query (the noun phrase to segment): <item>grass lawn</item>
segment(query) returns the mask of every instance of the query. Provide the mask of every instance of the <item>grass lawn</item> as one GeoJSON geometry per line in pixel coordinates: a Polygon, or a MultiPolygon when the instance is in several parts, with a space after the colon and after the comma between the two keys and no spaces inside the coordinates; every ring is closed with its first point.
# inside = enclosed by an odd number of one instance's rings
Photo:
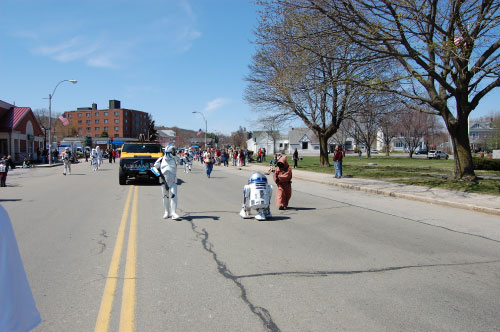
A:
{"type": "MultiPolygon", "coordinates": [[[[500,195],[500,180],[496,179],[484,179],[473,182],[457,180],[453,178],[454,160],[431,160],[423,158],[409,158],[403,155],[396,157],[377,154],[370,158],[366,158],[365,154],[361,160],[356,156],[347,155],[343,160],[343,176],[348,177],[371,178],[378,178],[399,183],[456,190],[466,192],[500,195]]],[[[331,167],[319,167],[319,156],[304,156],[302,161],[300,159],[298,165],[300,170],[327,173],[334,173],[332,158],[330,154],[331,167]]],[[[475,173],[480,177],[486,176],[500,177],[500,172],[490,171],[481,171],[479,170],[475,173]]],[[[288,162],[292,164],[291,157],[288,162]]],[[[261,164],[266,164],[269,162],[265,162],[261,164]]]]}

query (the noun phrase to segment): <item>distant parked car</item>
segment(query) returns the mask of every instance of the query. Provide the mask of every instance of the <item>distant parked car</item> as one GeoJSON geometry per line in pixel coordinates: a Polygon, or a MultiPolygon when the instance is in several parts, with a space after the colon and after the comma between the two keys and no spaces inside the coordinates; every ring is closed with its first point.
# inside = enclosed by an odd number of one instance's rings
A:
{"type": "Polygon", "coordinates": [[[427,155],[429,151],[426,149],[418,149],[420,150],[416,150],[415,153],[416,154],[423,154],[427,155]]]}
{"type": "Polygon", "coordinates": [[[427,155],[428,159],[449,159],[449,155],[439,150],[430,150],[427,155]]]}

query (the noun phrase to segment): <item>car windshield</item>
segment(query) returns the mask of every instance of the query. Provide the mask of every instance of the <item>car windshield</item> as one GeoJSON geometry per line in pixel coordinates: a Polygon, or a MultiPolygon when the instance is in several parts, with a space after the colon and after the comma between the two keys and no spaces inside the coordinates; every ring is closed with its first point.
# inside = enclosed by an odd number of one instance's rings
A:
{"type": "Polygon", "coordinates": [[[122,147],[122,152],[133,153],[160,153],[161,151],[161,145],[157,144],[124,144],[123,149],[122,147]]]}

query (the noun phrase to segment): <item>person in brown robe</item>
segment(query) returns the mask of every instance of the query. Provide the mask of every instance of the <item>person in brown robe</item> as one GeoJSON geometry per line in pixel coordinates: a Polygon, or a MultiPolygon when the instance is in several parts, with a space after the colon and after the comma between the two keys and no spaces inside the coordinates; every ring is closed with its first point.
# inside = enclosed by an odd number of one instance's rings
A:
{"type": "Polygon", "coordinates": [[[291,197],[292,191],[291,183],[292,175],[292,170],[287,163],[286,156],[283,156],[278,160],[273,177],[275,182],[277,185],[276,204],[280,210],[286,210],[288,206],[288,203],[291,197]]]}

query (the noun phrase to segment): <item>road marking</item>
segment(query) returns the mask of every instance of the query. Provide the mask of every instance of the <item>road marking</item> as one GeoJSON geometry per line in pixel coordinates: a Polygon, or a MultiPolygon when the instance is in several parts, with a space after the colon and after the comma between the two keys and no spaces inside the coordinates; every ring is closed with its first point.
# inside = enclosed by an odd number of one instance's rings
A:
{"type": "Polygon", "coordinates": [[[108,332],[109,324],[113,301],[115,293],[120,263],[126,224],[127,224],[129,207],[134,187],[131,187],[127,196],[127,197],[119,228],[115,245],[107,277],[103,295],[96,323],[95,332],[108,332]]]}
{"type": "Polygon", "coordinates": [[[121,307],[119,331],[122,332],[133,332],[135,327],[136,285],[136,264],[137,254],[136,250],[137,248],[137,216],[138,194],[138,187],[135,187],[135,191],[133,200],[131,218],[128,241],[126,262],[122,296],[122,303],[121,307]]]}

